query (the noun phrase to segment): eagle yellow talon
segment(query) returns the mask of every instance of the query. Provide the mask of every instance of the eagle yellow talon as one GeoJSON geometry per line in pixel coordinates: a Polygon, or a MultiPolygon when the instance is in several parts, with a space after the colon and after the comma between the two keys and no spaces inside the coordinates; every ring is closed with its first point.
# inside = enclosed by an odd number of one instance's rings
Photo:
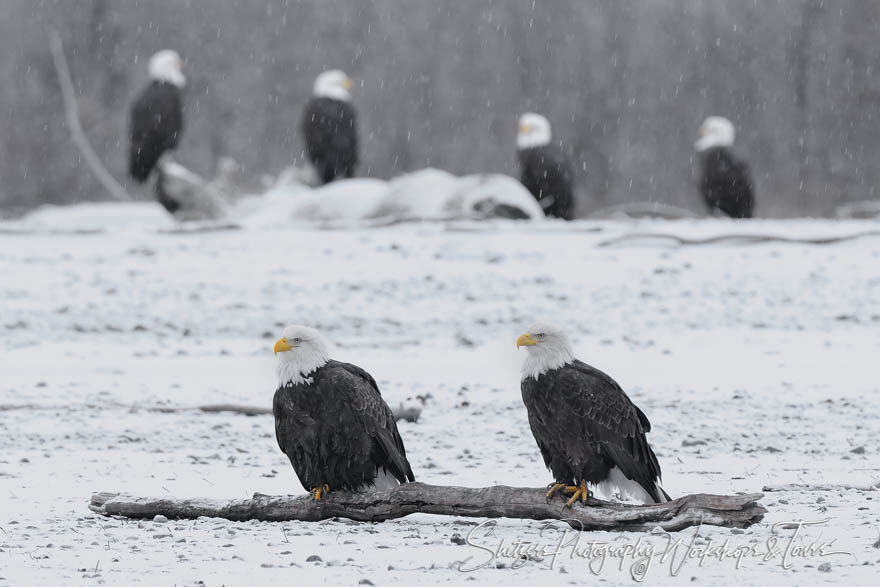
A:
{"type": "Polygon", "coordinates": [[[571,507],[579,500],[585,503],[591,496],[591,492],[587,489],[585,481],[581,481],[580,485],[575,487],[571,486],[565,488],[563,492],[567,494],[571,493],[573,494],[569,501],[567,502],[565,507],[571,507]],[[571,489],[571,491],[567,490],[571,489]]]}
{"type": "Polygon", "coordinates": [[[579,489],[577,486],[572,486],[566,485],[562,483],[555,483],[550,486],[549,490],[546,495],[547,499],[552,499],[557,493],[561,491],[566,494],[570,494],[579,489]]]}
{"type": "Polygon", "coordinates": [[[321,501],[324,496],[330,492],[330,488],[327,484],[323,484],[323,485],[312,489],[310,493],[314,495],[316,501],[321,501]]]}

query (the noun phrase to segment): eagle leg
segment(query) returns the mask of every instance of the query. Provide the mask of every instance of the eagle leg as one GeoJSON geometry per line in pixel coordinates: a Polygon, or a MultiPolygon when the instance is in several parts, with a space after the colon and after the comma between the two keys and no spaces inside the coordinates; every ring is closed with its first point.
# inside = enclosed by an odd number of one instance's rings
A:
{"type": "MultiPolygon", "coordinates": [[[[572,488],[572,496],[567,503],[565,507],[570,507],[579,500],[585,504],[592,494],[586,485],[586,481],[582,480],[579,486],[572,488]]],[[[568,488],[565,488],[564,493],[569,494],[568,488]]]]}
{"type": "Polygon", "coordinates": [[[316,501],[321,501],[324,496],[330,492],[330,487],[326,484],[313,488],[310,492],[314,496],[316,501]]]}
{"type": "Polygon", "coordinates": [[[577,486],[573,486],[567,485],[563,483],[554,483],[549,486],[550,487],[545,497],[549,500],[553,498],[560,490],[564,493],[571,494],[579,488],[577,486]]]}

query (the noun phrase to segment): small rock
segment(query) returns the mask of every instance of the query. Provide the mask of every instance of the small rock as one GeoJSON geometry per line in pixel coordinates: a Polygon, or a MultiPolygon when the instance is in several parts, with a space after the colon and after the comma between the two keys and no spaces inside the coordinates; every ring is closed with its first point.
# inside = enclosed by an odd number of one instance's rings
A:
{"type": "Polygon", "coordinates": [[[830,563],[826,562],[824,563],[823,563],[818,566],[818,570],[821,572],[831,572],[831,567],[830,563]]]}
{"type": "Polygon", "coordinates": [[[821,496],[820,496],[816,498],[816,503],[823,503],[825,502],[825,498],[821,496]]]}
{"type": "Polygon", "coordinates": [[[450,539],[452,543],[458,545],[462,545],[466,544],[466,541],[460,534],[456,533],[452,535],[451,539],[450,539]]]}
{"type": "Polygon", "coordinates": [[[784,499],[779,499],[778,502],[779,504],[788,505],[789,503],[789,501],[784,499]]]}
{"type": "Polygon", "coordinates": [[[688,440],[686,439],[682,441],[681,446],[684,447],[688,447],[702,445],[706,445],[707,443],[706,441],[702,440],[688,440]]]}
{"type": "Polygon", "coordinates": [[[865,454],[866,451],[864,446],[858,446],[860,447],[853,448],[850,452],[853,454],[861,455],[865,454]]]}
{"type": "Polygon", "coordinates": [[[168,518],[166,516],[159,514],[158,514],[154,516],[153,521],[153,522],[160,523],[164,523],[168,522],[168,518]]]}
{"type": "Polygon", "coordinates": [[[876,549],[880,549],[880,538],[879,538],[873,543],[873,547],[876,549]]]}
{"type": "Polygon", "coordinates": [[[732,534],[744,534],[744,530],[742,529],[737,528],[733,528],[730,530],[732,534]]]}
{"type": "Polygon", "coordinates": [[[306,562],[322,562],[322,558],[320,556],[316,555],[311,555],[306,558],[306,562]]]}
{"type": "Polygon", "coordinates": [[[357,583],[360,585],[373,585],[375,584],[368,579],[362,579],[357,583]]]}

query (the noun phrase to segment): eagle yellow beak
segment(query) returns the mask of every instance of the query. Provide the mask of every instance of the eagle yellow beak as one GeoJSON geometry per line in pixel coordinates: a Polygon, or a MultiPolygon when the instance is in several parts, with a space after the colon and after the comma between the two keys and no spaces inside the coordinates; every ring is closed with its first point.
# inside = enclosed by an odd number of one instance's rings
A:
{"type": "Polygon", "coordinates": [[[349,90],[352,89],[353,85],[353,80],[349,79],[351,78],[346,78],[344,85],[345,89],[349,90]]]}
{"type": "Polygon", "coordinates": [[[699,135],[700,137],[704,137],[707,133],[707,129],[706,129],[705,125],[704,125],[700,127],[699,131],[699,135]]]}
{"type": "Polygon", "coordinates": [[[522,335],[518,338],[516,342],[517,348],[524,346],[534,346],[538,344],[538,342],[532,334],[527,333],[522,335]]]}
{"type": "Polygon", "coordinates": [[[274,350],[274,354],[276,355],[280,352],[290,351],[294,347],[289,344],[286,338],[282,337],[275,343],[274,350]]]}
{"type": "Polygon", "coordinates": [[[531,129],[531,125],[525,124],[519,126],[519,132],[522,133],[528,133],[531,129]]]}

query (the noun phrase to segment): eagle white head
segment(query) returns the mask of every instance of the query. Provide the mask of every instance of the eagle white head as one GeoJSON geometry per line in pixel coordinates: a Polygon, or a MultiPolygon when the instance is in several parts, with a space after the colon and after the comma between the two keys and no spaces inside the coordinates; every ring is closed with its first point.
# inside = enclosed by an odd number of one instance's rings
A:
{"type": "Polygon", "coordinates": [[[517,348],[523,346],[527,347],[528,354],[522,366],[522,380],[531,377],[536,378],[550,370],[558,368],[574,360],[574,356],[568,336],[560,327],[544,322],[538,322],[529,327],[526,333],[522,334],[516,341],[517,348]]]}
{"type": "Polygon", "coordinates": [[[174,85],[178,87],[182,87],[186,84],[186,79],[182,72],[183,61],[179,54],[173,50],[167,49],[156,52],[150,59],[148,67],[150,79],[160,81],[174,85]]]}
{"type": "Polygon", "coordinates": [[[325,97],[345,101],[349,101],[351,97],[350,91],[353,86],[353,81],[341,70],[335,69],[322,72],[315,80],[313,88],[313,93],[315,97],[325,97]]]}
{"type": "Polygon", "coordinates": [[[517,138],[517,149],[527,149],[547,145],[551,142],[552,136],[550,123],[545,117],[539,114],[529,112],[521,115],[519,121],[519,128],[517,138]]]}
{"type": "Polygon", "coordinates": [[[731,121],[725,118],[718,116],[710,116],[705,119],[699,131],[700,137],[695,143],[695,147],[697,151],[704,151],[711,148],[718,147],[732,147],[735,139],[735,128],[731,121]]]}
{"type": "Polygon", "coordinates": [[[324,365],[329,359],[329,345],[322,335],[315,329],[299,325],[293,325],[285,328],[282,337],[275,343],[274,352],[277,358],[276,372],[278,376],[278,387],[282,387],[288,384],[299,384],[308,382],[308,376],[318,368],[324,365]]]}

